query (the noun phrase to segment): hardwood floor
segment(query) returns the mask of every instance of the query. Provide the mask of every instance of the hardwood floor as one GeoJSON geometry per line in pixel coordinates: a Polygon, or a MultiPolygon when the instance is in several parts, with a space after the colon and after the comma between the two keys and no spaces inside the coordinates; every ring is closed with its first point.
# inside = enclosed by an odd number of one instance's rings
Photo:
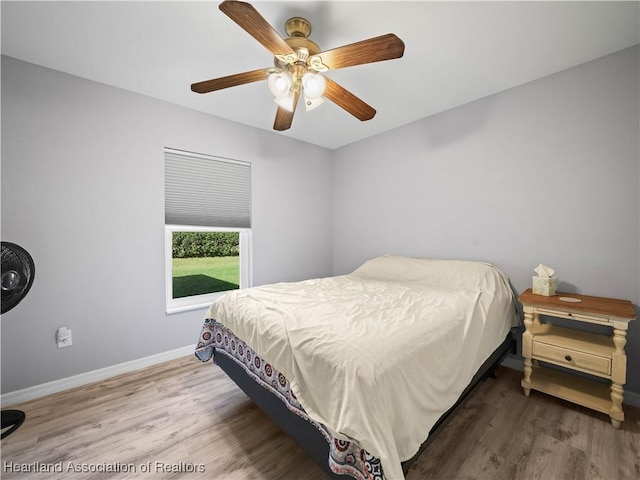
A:
{"type": "MultiPolygon", "coordinates": [[[[235,386],[218,367],[201,363],[194,357],[187,357],[143,370],[10,407],[25,410],[26,422],[14,433],[1,441],[2,479],[134,479],[171,479],[175,478],[229,480],[321,480],[327,478],[318,466],[235,386]],[[28,467],[32,472],[10,471],[28,467]],[[96,471],[106,468],[119,470],[115,472],[96,471]],[[48,467],[62,472],[45,472],[48,467]]],[[[520,387],[521,372],[501,367],[497,379],[486,380],[460,407],[412,466],[406,480],[451,479],[506,479],[619,480],[640,478],[640,408],[625,406],[625,419],[620,430],[614,430],[606,416],[534,391],[528,399],[520,387]]]]}

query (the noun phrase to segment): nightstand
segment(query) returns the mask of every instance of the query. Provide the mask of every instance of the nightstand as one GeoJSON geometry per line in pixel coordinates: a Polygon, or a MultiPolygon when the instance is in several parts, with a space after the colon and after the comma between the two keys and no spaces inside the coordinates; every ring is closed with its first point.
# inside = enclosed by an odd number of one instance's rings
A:
{"type": "Polygon", "coordinates": [[[635,312],[630,301],[564,293],[549,296],[535,295],[530,288],[518,297],[523,306],[525,327],[522,343],[522,352],[524,359],[524,377],[521,383],[526,397],[534,389],[609,415],[614,428],[618,428],[624,419],[622,408],[623,386],[626,381],[626,355],[624,350],[629,322],[635,319],[635,312]],[[612,335],[593,333],[579,330],[580,322],[611,327],[612,335]],[[568,328],[541,322],[540,315],[570,320],[578,328],[568,328]],[[588,377],[574,374],[570,371],[580,372],[609,380],[604,384],[588,377]],[[563,371],[543,366],[539,362],[561,366],[569,371],[563,371]]]}

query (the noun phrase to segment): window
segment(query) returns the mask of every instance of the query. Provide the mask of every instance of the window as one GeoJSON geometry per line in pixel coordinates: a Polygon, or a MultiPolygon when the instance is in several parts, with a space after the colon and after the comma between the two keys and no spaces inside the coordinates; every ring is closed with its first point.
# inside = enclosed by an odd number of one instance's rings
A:
{"type": "Polygon", "coordinates": [[[250,163],[165,148],[165,276],[167,314],[198,308],[206,308],[217,298],[227,291],[251,286],[250,176],[250,163]]]}
{"type": "Polygon", "coordinates": [[[250,249],[251,231],[247,229],[230,229],[165,225],[165,252],[167,313],[173,313],[198,308],[206,308],[217,298],[227,291],[240,288],[245,288],[251,286],[250,263],[250,249]],[[231,250],[225,250],[227,243],[233,243],[231,250]]]}

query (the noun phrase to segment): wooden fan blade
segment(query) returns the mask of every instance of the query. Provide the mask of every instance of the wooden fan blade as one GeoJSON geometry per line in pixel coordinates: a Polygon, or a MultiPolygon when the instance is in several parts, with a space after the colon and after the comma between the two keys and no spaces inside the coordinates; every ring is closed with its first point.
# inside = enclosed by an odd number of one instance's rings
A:
{"type": "Polygon", "coordinates": [[[191,91],[202,94],[235,86],[254,82],[266,79],[270,69],[260,69],[252,71],[246,72],[227,76],[195,83],[191,84],[191,91]]]}
{"type": "Polygon", "coordinates": [[[323,96],[336,104],[360,120],[363,121],[369,120],[375,116],[376,110],[372,107],[341,86],[337,83],[326,76],[326,87],[323,96]]]}
{"type": "Polygon", "coordinates": [[[288,130],[291,126],[295,111],[298,102],[299,96],[299,92],[296,91],[293,106],[293,112],[279,106],[277,110],[273,128],[278,131],[288,130]]]}
{"type": "Polygon", "coordinates": [[[219,5],[219,9],[235,22],[274,55],[291,54],[295,53],[293,49],[287,44],[277,32],[255,9],[251,4],[233,0],[225,0],[219,5]]]}
{"type": "Polygon", "coordinates": [[[283,131],[289,129],[291,126],[294,114],[294,112],[291,112],[281,107],[278,107],[275,119],[273,129],[279,131],[283,131]]]}
{"type": "Polygon", "coordinates": [[[331,69],[335,69],[364,64],[393,59],[402,57],[404,52],[404,42],[394,34],[388,34],[365,40],[326,51],[317,55],[322,58],[322,63],[331,69]]]}

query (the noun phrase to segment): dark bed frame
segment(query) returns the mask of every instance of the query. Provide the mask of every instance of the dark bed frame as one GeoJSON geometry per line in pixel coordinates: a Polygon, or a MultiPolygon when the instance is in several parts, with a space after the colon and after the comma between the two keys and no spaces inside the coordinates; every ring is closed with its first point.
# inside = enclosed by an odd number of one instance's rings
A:
{"type": "MultiPolygon", "coordinates": [[[[251,378],[240,365],[225,355],[218,355],[214,354],[214,360],[231,379],[269,416],[310,455],[329,477],[336,480],[354,480],[351,476],[337,474],[331,471],[328,464],[329,445],[321,432],[313,425],[302,417],[291,412],[282,400],[267,390],[251,378]]],[[[478,385],[488,377],[495,377],[495,371],[507,354],[516,352],[516,343],[513,335],[511,331],[500,345],[483,364],[453,406],[441,416],[429,433],[427,440],[422,444],[417,454],[410,459],[402,463],[403,471],[406,475],[411,465],[424,450],[432,440],[439,428],[473,390],[478,385]]]]}

